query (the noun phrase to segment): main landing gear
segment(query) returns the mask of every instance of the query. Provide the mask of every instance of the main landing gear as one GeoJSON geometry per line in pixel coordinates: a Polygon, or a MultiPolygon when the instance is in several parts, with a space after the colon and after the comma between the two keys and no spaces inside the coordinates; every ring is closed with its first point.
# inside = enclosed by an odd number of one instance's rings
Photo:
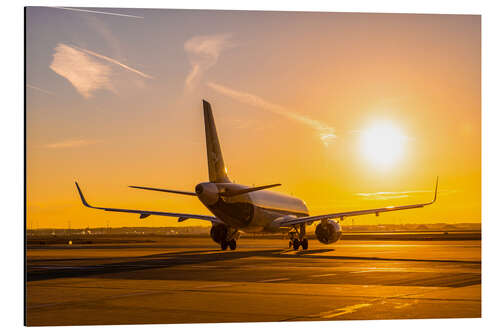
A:
{"type": "Polygon", "coordinates": [[[308,239],[304,237],[306,236],[305,228],[305,224],[300,224],[298,231],[296,226],[289,233],[290,240],[289,243],[289,248],[293,247],[294,250],[298,250],[301,245],[304,251],[308,249],[308,239]]]}
{"type": "Polygon", "coordinates": [[[236,240],[234,238],[228,241],[226,240],[221,241],[220,246],[221,244],[221,250],[226,251],[228,247],[232,250],[235,250],[237,246],[236,240]]]}
{"type": "Polygon", "coordinates": [[[298,238],[294,238],[294,239],[289,241],[289,248],[293,246],[294,251],[295,250],[298,250],[301,245],[304,251],[308,249],[308,239],[304,238],[301,242],[298,238]]]}
{"type": "Polygon", "coordinates": [[[235,250],[237,246],[237,241],[240,237],[240,233],[237,229],[229,227],[226,224],[218,223],[213,225],[210,231],[210,235],[213,241],[219,244],[222,251],[227,250],[228,246],[231,250],[235,250]]]}

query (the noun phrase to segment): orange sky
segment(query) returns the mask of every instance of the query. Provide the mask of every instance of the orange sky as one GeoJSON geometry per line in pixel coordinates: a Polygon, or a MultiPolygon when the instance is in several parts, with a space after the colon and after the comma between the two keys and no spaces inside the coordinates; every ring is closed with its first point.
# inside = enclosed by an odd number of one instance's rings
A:
{"type": "MultiPolygon", "coordinates": [[[[458,15],[431,15],[198,11],[111,9],[105,11],[122,16],[33,7],[27,9],[27,106],[27,224],[53,228],[77,227],[122,226],[178,226],[175,218],[150,217],[140,221],[137,215],[109,213],[83,208],[72,183],[78,179],[89,202],[104,206],[192,213],[209,213],[196,198],[129,189],[126,185],[140,185],[192,191],[197,183],[208,180],[205,152],[201,98],[211,102],[230,178],[238,183],[260,185],[279,182],[284,185],[276,190],[304,198],[312,214],[317,214],[418,202],[431,199],[436,175],[440,175],[440,192],[437,204],[423,209],[355,218],[355,223],[480,222],[481,216],[481,25],[480,16],[458,15]],[[359,146],[363,134],[379,122],[390,122],[402,135],[405,144],[397,160],[383,167],[376,167],[359,146]]],[[[205,225],[205,222],[187,221],[182,225],[205,225]]]]}

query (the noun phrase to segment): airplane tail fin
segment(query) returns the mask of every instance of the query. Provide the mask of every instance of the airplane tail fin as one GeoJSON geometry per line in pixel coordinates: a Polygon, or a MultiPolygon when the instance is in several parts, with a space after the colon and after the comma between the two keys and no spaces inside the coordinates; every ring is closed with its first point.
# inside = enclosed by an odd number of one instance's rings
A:
{"type": "Polygon", "coordinates": [[[227,170],[225,166],[218,138],[215,124],[210,103],[204,100],[203,101],[204,119],[206,140],[207,158],[208,162],[209,178],[209,182],[217,182],[221,183],[230,182],[230,181],[227,175],[227,170]]]}

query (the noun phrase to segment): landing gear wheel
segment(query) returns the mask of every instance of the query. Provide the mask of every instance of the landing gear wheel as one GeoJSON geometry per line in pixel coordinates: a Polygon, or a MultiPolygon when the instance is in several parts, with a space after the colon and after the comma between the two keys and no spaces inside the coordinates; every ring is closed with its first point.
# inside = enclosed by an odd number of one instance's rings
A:
{"type": "Polygon", "coordinates": [[[229,246],[231,250],[235,250],[237,245],[236,242],[236,240],[235,239],[231,239],[229,242],[229,246]]]}
{"type": "Polygon", "coordinates": [[[298,239],[294,239],[293,242],[293,248],[294,250],[298,250],[300,246],[300,241],[298,239]]]}
{"type": "Polygon", "coordinates": [[[303,250],[307,250],[308,248],[308,239],[303,239],[301,243],[303,250]]]}
{"type": "Polygon", "coordinates": [[[288,246],[288,248],[291,248],[292,246],[292,242],[290,239],[288,246]]]}
{"type": "Polygon", "coordinates": [[[221,244],[221,250],[225,251],[228,247],[229,244],[228,243],[226,240],[222,240],[224,241],[221,241],[220,246],[221,244]]]}

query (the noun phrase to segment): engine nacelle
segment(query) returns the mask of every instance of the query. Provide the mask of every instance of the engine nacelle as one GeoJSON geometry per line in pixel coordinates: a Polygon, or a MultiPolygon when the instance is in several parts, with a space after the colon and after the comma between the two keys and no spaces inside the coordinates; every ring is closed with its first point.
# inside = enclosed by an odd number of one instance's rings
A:
{"type": "Polygon", "coordinates": [[[315,233],[317,238],[321,243],[325,244],[329,244],[333,243],[337,241],[341,238],[342,233],[342,229],[339,223],[335,220],[328,219],[330,220],[322,221],[316,228],[315,233]]]}
{"type": "Polygon", "coordinates": [[[215,242],[220,244],[222,241],[227,239],[228,232],[229,232],[228,228],[225,224],[219,223],[215,223],[212,227],[210,231],[210,235],[211,237],[215,242]]]}

